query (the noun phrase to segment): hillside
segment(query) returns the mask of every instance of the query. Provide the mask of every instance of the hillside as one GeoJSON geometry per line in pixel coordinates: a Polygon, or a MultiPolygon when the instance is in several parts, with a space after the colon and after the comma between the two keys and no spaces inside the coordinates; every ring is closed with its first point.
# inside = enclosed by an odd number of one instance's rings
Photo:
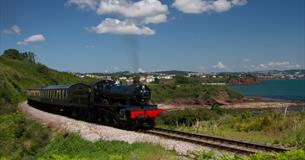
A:
{"type": "MultiPolygon", "coordinates": [[[[0,57],[0,105],[7,104],[14,104],[20,101],[25,98],[25,93],[26,89],[32,86],[38,86],[56,84],[65,84],[79,82],[83,82],[87,80],[85,80],[68,73],[64,72],[60,72],[53,69],[49,68],[42,64],[37,63],[33,60],[29,60],[28,56],[23,56],[28,52],[22,53],[14,49],[9,49],[4,52],[0,57]]],[[[0,110],[0,114],[12,111],[15,108],[7,108],[2,106],[0,110]]]]}
{"type": "Polygon", "coordinates": [[[13,49],[8,49],[0,57],[0,132],[0,159],[4,157],[11,159],[19,159],[23,158],[27,159],[31,159],[41,150],[47,145],[52,135],[48,128],[42,126],[32,121],[25,118],[21,113],[16,110],[17,103],[25,99],[25,93],[26,89],[32,86],[48,85],[53,84],[62,84],[86,81],[68,73],[63,72],[59,72],[53,69],[51,69],[41,64],[35,62],[34,54],[30,52],[21,53],[17,50],[13,49]]]}

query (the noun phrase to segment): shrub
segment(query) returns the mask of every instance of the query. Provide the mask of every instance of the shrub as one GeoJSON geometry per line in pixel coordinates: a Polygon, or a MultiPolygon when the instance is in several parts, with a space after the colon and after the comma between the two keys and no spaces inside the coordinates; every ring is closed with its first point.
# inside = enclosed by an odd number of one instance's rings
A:
{"type": "Polygon", "coordinates": [[[2,156],[11,159],[20,159],[23,157],[32,157],[43,149],[46,144],[47,144],[50,137],[49,129],[42,126],[30,120],[25,119],[21,113],[15,112],[17,113],[13,113],[0,116],[0,149],[1,147],[0,153],[0,157],[2,156]]]}
{"type": "Polygon", "coordinates": [[[171,152],[164,150],[161,146],[157,145],[153,145],[146,143],[140,143],[128,144],[127,142],[115,141],[98,141],[94,143],[87,141],[83,139],[77,134],[69,134],[65,136],[61,135],[53,139],[47,146],[45,150],[36,156],[37,159],[106,159],[120,159],[133,159],[131,160],[138,159],[145,159],[149,160],[160,159],[172,159],[176,156],[171,152]]]}
{"type": "Polygon", "coordinates": [[[163,113],[156,119],[159,124],[171,125],[175,126],[176,125],[181,125],[190,126],[194,125],[197,121],[204,121],[208,120],[215,119],[219,116],[216,112],[206,109],[187,109],[183,110],[171,111],[163,113]]]}

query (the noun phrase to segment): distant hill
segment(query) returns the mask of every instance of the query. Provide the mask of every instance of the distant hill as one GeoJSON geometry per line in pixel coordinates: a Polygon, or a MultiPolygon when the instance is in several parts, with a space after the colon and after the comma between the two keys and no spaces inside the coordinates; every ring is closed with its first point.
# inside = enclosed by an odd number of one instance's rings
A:
{"type": "Polygon", "coordinates": [[[57,71],[35,61],[35,55],[30,52],[26,52],[22,53],[15,49],[7,49],[0,57],[0,106],[3,106],[0,109],[0,114],[10,111],[15,108],[4,108],[8,105],[2,105],[5,104],[14,104],[20,101],[25,98],[25,93],[28,88],[32,86],[37,86],[61,84],[65,84],[78,82],[82,82],[85,80],[80,78],[69,73],[57,71]]]}
{"type": "Polygon", "coordinates": [[[160,71],[154,72],[152,73],[165,74],[173,74],[179,76],[185,76],[189,74],[190,73],[194,73],[196,72],[188,71],[184,71],[174,70],[170,70],[168,71],[160,71]]]}

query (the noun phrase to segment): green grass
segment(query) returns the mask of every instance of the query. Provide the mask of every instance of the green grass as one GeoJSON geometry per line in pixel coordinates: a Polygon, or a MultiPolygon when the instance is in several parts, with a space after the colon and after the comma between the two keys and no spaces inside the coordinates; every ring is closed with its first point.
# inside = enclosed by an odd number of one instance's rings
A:
{"type": "Polygon", "coordinates": [[[160,145],[154,145],[146,143],[137,143],[129,144],[125,142],[117,141],[99,141],[92,143],[83,139],[77,134],[70,134],[62,137],[62,135],[55,138],[48,144],[44,152],[38,154],[36,158],[41,159],[89,159],[97,159],[104,160],[113,159],[118,160],[122,159],[139,160],[159,160],[163,159],[166,160],[175,159],[175,154],[172,152],[164,150],[160,145]]]}
{"type": "Polygon", "coordinates": [[[42,126],[30,120],[25,119],[25,117],[19,112],[11,113],[0,116],[0,153],[0,157],[5,157],[11,159],[32,159],[37,153],[41,151],[48,142],[51,136],[48,128],[42,126]]]}
{"type": "Polygon", "coordinates": [[[245,156],[229,154],[230,153],[219,155],[221,154],[215,154],[217,153],[211,151],[209,152],[194,152],[193,155],[195,160],[305,160],[305,151],[303,150],[292,150],[294,151],[289,151],[282,153],[259,153],[253,154],[249,156],[245,156]]]}
{"type": "Polygon", "coordinates": [[[202,109],[188,110],[181,111],[171,111],[163,114],[157,118],[157,124],[161,127],[184,131],[214,135],[235,139],[248,141],[256,143],[289,147],[295,147],[305,149],[305,113],[291,113],[284,117],[283,114],[277,113],[273,113],[258,115],[253,115],[247,112],[240,114],[231,114],[225,111],[221,112],[214,110],[202,109]]]}

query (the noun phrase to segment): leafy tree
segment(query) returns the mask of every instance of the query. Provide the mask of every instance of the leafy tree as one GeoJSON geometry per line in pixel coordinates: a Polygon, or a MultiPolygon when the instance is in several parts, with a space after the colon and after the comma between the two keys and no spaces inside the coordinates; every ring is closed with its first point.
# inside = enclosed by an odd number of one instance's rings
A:
{"type": "Polygon", "coordinates": [[[26,52],[22,53],[15,49],[8,49],[6,50],[5,50],[2,56],[5,57],[13,59],[21,60],[30,62],[31,63],[35,63],[36,61],[36,55],[32,52],[26,52]]]}
{"type": "Polygon", "coordinates": [[[8,49],[4,51],[3,56],[4,57],[8,57],[9,58],[22,60],[23,59],[19,51],[15,49],[8,49]]]}

